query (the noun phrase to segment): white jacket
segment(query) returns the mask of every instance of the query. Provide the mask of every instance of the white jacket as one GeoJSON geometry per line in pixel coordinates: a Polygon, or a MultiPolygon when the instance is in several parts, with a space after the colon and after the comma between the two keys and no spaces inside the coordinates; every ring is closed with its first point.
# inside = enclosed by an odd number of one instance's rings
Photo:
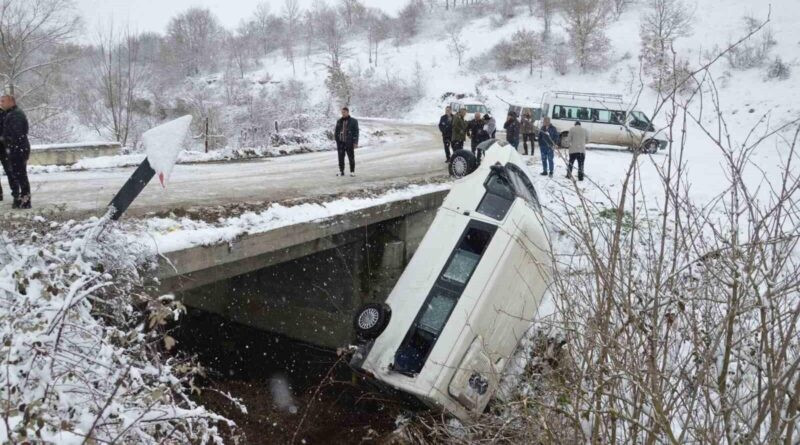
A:
{"type": "Polygon", "coordinates": [[[568,134],[569,150],[569,154],[585,153],[586,144],[589,142],[589,136],[588,131],[581,126],[575,124],[570,130],[568,134]]]}

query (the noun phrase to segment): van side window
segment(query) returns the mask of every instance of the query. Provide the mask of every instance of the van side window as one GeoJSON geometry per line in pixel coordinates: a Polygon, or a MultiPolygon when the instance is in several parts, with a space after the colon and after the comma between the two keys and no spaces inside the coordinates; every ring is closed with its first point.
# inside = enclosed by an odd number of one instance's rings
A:
{"type": "Polygon", "coordinates": [[[503,177],[492,171],[484,184],[486,192],[477,209],[478,212],[491,218],[498,220],[503,220],[515,198],[515,192],[512,185],[503,177]]]}
{"type": "Polygon", "coordinates": [[[529,179],[522,169],[518,166],[512,163],[508,163],[506,167],[517,194],[519,196],[532,205],[537,209],[541,208],[536,191],[529,179]]]}
{"type": "Polygon", "coordinates": [[[396,353],[391,369],[402,374],[413,376],[419,373],[438,339],[496,231],[496,226],[473,220],[468,225],[466,229],[429,293],[416,318],[396,353]]]}

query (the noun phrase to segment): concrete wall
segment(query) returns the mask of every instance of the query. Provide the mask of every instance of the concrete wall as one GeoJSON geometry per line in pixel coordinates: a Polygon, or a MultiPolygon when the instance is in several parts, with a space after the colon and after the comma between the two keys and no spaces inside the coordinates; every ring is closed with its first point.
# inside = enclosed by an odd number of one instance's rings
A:
{"type": "Polygon", "coordinates": [[[308,242],[300,243],[305,254],[288,256],[285,249],[268,256],[272,261],[264,261],[265,267],[232,268],[245,272],[229,276],[221,271],[216,280],[208,280],[200,286],[178,287],[177,295],[186,305],[222,315],[232,321],[331,349],[350,344],[354,338],[353,319],[356,309],[368,302],[385,300],[428,229],[444,196],[440,194],[422,198],[414,205],[404,207],[417,210],[393,218],[380,220],[317,240],[313,245],[326,247],[312,250],[308,242]]]}
{"type": "Polygon", "coordinates": [[[119,155],[121,151],[121,145],[117,142],[111,142],[99,144],[66,144],[39,146],[33,145],[28,163],[30,165],[71,165],[85,158],[93,158],[103,156],[110,156],[119,155]]]}

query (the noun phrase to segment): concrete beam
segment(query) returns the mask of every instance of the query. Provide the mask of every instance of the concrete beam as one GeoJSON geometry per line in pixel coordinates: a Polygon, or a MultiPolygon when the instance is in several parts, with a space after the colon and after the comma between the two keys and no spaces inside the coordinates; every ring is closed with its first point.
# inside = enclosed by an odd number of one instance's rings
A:
{"type": "Polygon", "coordinates": [[[282,227],[267,232],[243,236],[233,242],[208,246],[203,246],[167,253],[160,259],[156,274],[161,284],[160,289],[162,293],[187,291],[201,286],[344,245],[353,241],[360,234],[351,232],[355,229],[439,208],[448,191],[440,191],[418,196],[412,199],[381,204],[358,211],[321,220],[282,227]]]}

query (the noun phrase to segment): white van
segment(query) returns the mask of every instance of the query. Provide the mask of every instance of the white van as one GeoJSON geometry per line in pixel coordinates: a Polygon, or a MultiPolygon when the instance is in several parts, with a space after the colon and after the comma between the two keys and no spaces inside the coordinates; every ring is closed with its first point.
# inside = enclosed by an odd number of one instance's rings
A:
{"type": "Polygon", "coordinates": [[[384,304],[367,305],[356,314],[355,328],[362,341],[350,364],[369,380],[413,396],[428,405],[445,409],[465,421],[483,412],[498,387],[501,376],[520,341],[529,329],[547,290],[552,265],[542,214],[527,164],[512,146],[493,139],[487,143],[485,160],[478,169],[455,183],[412,259],[384,304]]]}
{"type": "Polygon", "coordinates": [[[450,104],[452,112],[456,113],[462,108],[466,110],[465,121],[471,121],[474,117],[474,113],[479,112],[483,116],[490,112],[487,106],[483,103],[479,101],[473,100],[464,100],[460,101],[453,102],[450,104]]]}
{"type": "Polygon", "coordinates": [[[597,144],[623,146],[633,150],[641,150],[646,153],[654,153],[667,147],[667,139],[661,132],[657,131],[646,114],[625,104],[621,95],[571,92],[563,91],[552,91],[544,94],[542,101],[543,115],[551,118],[551,122],[561,135],[561,140],[565,141],[570,128],[579,120],[589,135],[589,143],[597,144]]]}

